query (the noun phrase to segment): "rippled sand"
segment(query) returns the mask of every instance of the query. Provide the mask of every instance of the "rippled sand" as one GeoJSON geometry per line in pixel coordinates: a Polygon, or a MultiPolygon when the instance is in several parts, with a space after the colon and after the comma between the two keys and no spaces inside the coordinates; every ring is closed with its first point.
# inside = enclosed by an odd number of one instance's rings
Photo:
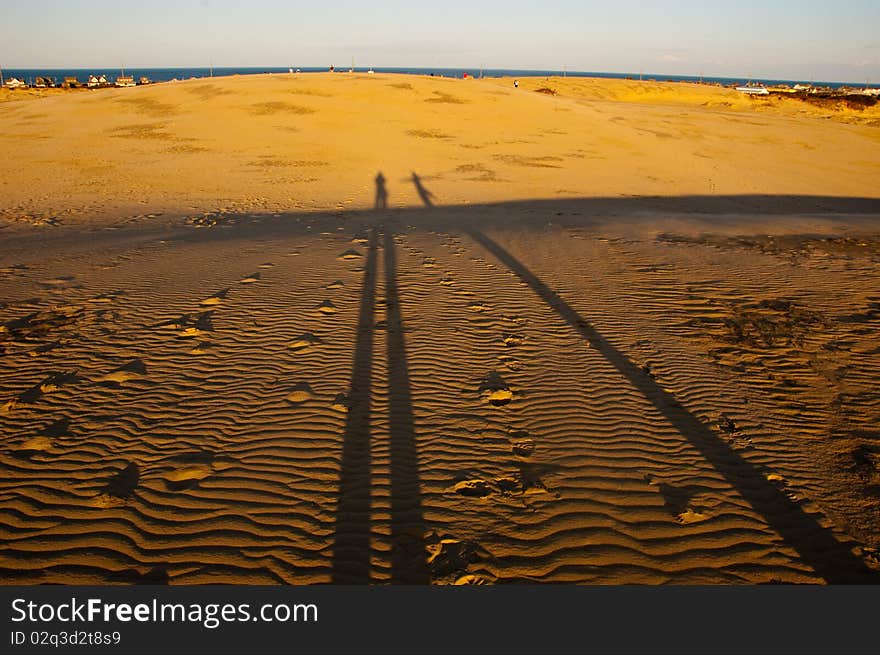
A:
{"type": "MultiPolygon", "coordinates": [[[[880,541],[880,330],[880,202],[871,195],[877,143],[870,125],[786,114],[786,107],[725,107],[757,123],[704,165],[737,171],[737,179],[717,178],[726,191],[697,192],[693,166],[671,154],[715,136],[679,136],[638,164],[676,180],[651,197],[622,197],[624,145],[607,149],[608,167],[546,158],[584,146],[590,128],[569,113],[613,110],[632,117],[641,112],[677,121],[663,98],[599,97],[620,90],[582,81],[578,99],[531,93],[521,101],[560,115],[557,134],[479,154],[438,136],[386,136],[394,130],[471,130],[487,143],[510,137],[507,122],[448,122],[463,105],[433,94],[440,87],[475,104],[514,93],[500,82],[310,77],[180,83],[135,91],[151,101],[121,111],[156,112],[173,97],[250,107],[216,161],[276,159],[328,163],[264,166],[267,186],[243,169],[201,170],[204,152],[158,154],[161,140],[197,120],[200,109],[184,103],[139,141],[110,135],[102,159],[117,178],[90,210],[74,189],[89,178],[68,168],[43,190],[15,186],[23,210],[8,202],[0,244],[0,569],[10,583],[495,583],[512,582],[659,583],[876,582],[880,541]],[[375,102],[407,114],[405,102],[388,95],[431,92],[440,128],[419,115],[377,120],[383,131],[363,130],[363,143],[347,141],[357,114],[299,114],[260,89],[303,84],[293,105],[324,102],[329,89],[352,94],[352,108],[370,83],[385,85],[375,102]],[[789,145],[758,145],[777,120],[857,144],[859,153],[821,152],[846,164],[832,172],[815,170],[810,149],[789,160],[789,145]],[[296,145],[261,142],[268,120],[296,125],[296,145]],[[280,189],[278,174],[295,168],[320,170],[321,181],[280,189]],[[377,169],[387,176],[390,208],[371,210],[377,169]],[[502,182],[476,167],[455,174],[480,178],[472,188],[443,168],[490,166],[502,182]],[[18,219],[37,210],[58,215],[56,227],[18,219]],[[312,128],[299,120],[327,121],[320,140],[303,137],[312,128]],[[424,207],[410,176],[415,169],[433,207],[424,207]],[[315,206],[282,208],[288,192],[307,204],[312,189],[315,206]],[[546,199],[563,180],[578,197],[546,199]],[[387,138],[390,149],[381,157],[368,157],[367,149],[387,138]],[[134,188],[140,212],[122,211],[134,188]],[[362,189],[344,192],[357,171],[362,189]],[[748,168],[738,157],[765,155],[748,168]]],[[[63,143],[132,119],[108,111],[125,90],[8,102],[51,110],[105,111],[106,127],[90,119],[57,132],[63,143]]],[[[41,177],[56,169],[32,153],[12,175],[41,177]]],[[[715,110],[683,96],[699,122],[712,123],[715,110]]],[[[640,175],[628,175],[635,196],[655,188],[640,175]]],[[[668,137],[633,135],[633,143],[663,145],[668,137]]],[[[0,121],[18,120],[24,110],[0,107],[0,121]]]]}

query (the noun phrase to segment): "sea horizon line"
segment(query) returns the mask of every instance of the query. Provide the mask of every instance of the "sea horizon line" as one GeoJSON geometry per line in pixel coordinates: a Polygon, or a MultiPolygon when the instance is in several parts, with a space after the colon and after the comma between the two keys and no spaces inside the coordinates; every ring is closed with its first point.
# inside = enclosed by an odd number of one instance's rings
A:
{"type": "MultiPolygon", "coordinates": [[[[608,79],[624,79],[646,81],[671,81],[737,83],[750,81],[768,83],[808,84],[826,86],[873,86],[870,78],[862,81],[846,80],[820,80],[804,78],[770,77],[761,77],[746,75],[723,75],[677,74],[657,72],[595,71],[559,69],[493,68],[477,66],[467,67],[393,66],[344,66],[334,67],[334,72],[346,72],[365,73],[371,71],[392,74],[449,74],[459,78],[464,72],[473,77],[507,77],[513,75],[536,77],[576,77],[608,79]]],[[[208,66],[148,66],[60,67],[0,67],[6,78],[21,73],[35,75],[67,72],[88,74],[120,71],[135,72],[169,72],[184,73],[189,72],[208,73],[208,75],[192,75],[191,77],[215,76],[222,77],[224,72],[245,71],[250,74],[288,73],[292,70],[303,73],[330,72],[330,66],[208,66]]],[[[170,81],[170,78],[156,81],[170,81]]]]}

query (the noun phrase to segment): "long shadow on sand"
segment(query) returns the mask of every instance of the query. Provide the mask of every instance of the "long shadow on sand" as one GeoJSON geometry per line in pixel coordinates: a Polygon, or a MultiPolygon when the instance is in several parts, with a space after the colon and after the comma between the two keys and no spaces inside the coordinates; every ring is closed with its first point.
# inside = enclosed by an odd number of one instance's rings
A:
{"type": "MultiPolygon", "coordinates": [[[[332,582],[339,584],[367,584],[371,581],[370,548],[371,524],[371,396],[373,383],[378,235],[378,228],[372,228],[370,234],[364,276],[349,398],[349,409],[344,435],[332,565],[332,582]]],[[[424,531],[412,400],[403,324],[397,280],[397,261],[393,232],[384,231],[384,253],[388,381],[389,387],[389,429],[391,513],[391,582],[397,584],[426,584],[430,582],[425,554],[424,531]]]]}
{"type": "Polygon", "coordinates": [[[497,243],[480,231],[470,229],[465,232],[510,269],[575,330],[648,400],[767,522],[828,584],[878,583],[878,578],[831,533],[762,475],[753,465],[738,454],[624,354],[618,350],[585,319],[523,264],[497,243]]]}
{"type": "Polygon", "coordinates": [[[384,249],[387,339],[387,358],[389,382],[389,422],[391,485],[392,583],[428,584],[429,576],[425,557],[424,528],[420,490],[420,480],[415,441],[416,435],[402,315],[397,280],[397,259],[393,233],[386,229],[384,237],[384,249]]]}
{"type": "Polygon", "coordinates": [[[339,584],[366,584],[370,583],[371,445],[371,426],[370,422],[375,321],[377,265],[377,234],[375,228],[370,231],[356,337],[355,350],[348,402],[348,410],[343,438],[339,491],[332,562],[332,582],[339,584]]]}
{"type": "MultiPolygon", "coordinates": [[[[880,199],[809,196],[740,196],[692,196],[653,198],[581,198],[521,201],[392,210],[395,223],[416,230],[468,234],[514,272],[579,334],[588,340],[683,436],[814,570],[828,582],[879,582],[830,530],[824,528],[773,484],[638,367],[521,262],[485,234],[486,229],[542,231],[550,224],[597,229],[611,226],[623,233],[661,218],[691,219],[694,230],[711,232],[722,228],[739,235],[766,234],[768,217],[777,217],[785,232],[810,233],[813,217],[822,222],[819,237],[836,234],[835,216],[874,235],[880,234],[880,199]]],[[[349,408],[343,434],[338,502],[332,548],[332,582],[362,585],[371,582],[371,422],[379,243],[381,235],[375,210],[318,213],[292,212],[281,216],[242,214],[226,214],[214,229],[197,229],[183,225],[145,225],[121,229],[60,227],[49,232],[0,231],[0,246],[5,264],[16,264],[21,256],[38,261],[53,248],[68,255],[95,256],[95,252],[145,248],[163,239],[163,248],[236,241],[248,247],[264,238],[310,238],[323,231],[368,229],[369,234],[350,383],[349,408]]],[[[428,582],[421,532],[423,520],[416,455],[413,403],[397,277],[398,264],[393,243],[393,230],[384,235],[389,400],[392,514],[392,581],[397,582],[428,582]]]]}

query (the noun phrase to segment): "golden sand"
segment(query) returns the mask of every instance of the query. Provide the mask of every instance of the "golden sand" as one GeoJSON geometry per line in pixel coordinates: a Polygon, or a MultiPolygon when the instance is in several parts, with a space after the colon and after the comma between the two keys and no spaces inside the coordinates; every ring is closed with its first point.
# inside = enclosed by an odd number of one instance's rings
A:
{"type": "Polygon", "coordinates": [[[0,95],[0,467],[0,568],[8,581],[68,583],[397,583],[478,584],[498,582],[657,583],[876,582],[880,563],[880,222],[878,110],[822,109],[790,99],[755,99],[707,86],[578,79],[460,80],[400,76],[327,74],[234,77],[117,90],[0,95]],[[373,210],[381,170],[388,208],[373,210]]]}
{"type": "Polygon", "coordinates": [[[374,175],[381,170],[387,178],[389,208],[422,205],[410,176],[415,172],[441,205],[547,198],[664,195],[795,194],[856,196],[877,195],[880,108],[831,111],[786,98],[750,98],[731,90],[699,85],[611,80],[525,78],[517,90],[508,79],[463,80],[412,76],[308,74],[202,79],[125,89],[43,92],[41,98],[0,90],[0,149],[11,154],[0,162],[4,201],[0,219],[70,223],[110,218],[154,222],[156,213],[169,213],[209,225],[227,213],[372,208],[375,198],[374,175]],[[556,95],[535,92],[550,88],[556,95]]]}

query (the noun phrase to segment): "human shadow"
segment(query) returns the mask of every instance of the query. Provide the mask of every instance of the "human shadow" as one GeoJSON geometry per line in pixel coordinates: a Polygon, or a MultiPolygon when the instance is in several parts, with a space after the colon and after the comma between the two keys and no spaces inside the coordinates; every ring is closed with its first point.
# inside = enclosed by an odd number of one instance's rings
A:
{"type": "Polygon", "coordinates": [[[371,398],[373,378],[373,349],[375,326],[377,263],[377,233],[375,228],[370,231],[356,334],[354,359],[348,398],[348,409],[343,436],[338,502],[336,511],[331,579],[336,584],[368,584],[370,579],[371,477],[371,398]]]}
{"type": "Polygon", "coordinates": [[[432,193],[424,187],[419,176],[414,172],[412,172],[411,179],[422,202],[427,207],[433,207],[433,200],[434,194],[432,193]]]}
{"type": "Polygon", "coordinates": [[[388,196],[385,177],[380,170],[375,177],[375,188],[376,186],[374,209],[379,210],[387,209],[387,200],[388,196]]]}
{"type": "MultiPolygon", "coordinates": [[[[371,582],[371,477],[372,405],[377,269],[378,227],[370,231],[365,267],[343,445],[331,573],[332,582],[338,584],[367,584],[371,582]]],[[[389,418],[391,557],[391,582],[397,584],[426,584],[430,582],[424,540],[424,527],[415,439],[414,413],[397,279],[397,260],[393,231],[384,233],[384,254],[389,418]]]]}
{"type": "Polygon", "coordinates": [[[644,370],[616,348],[589,322],[523,264],[496,242],[480,231],[469,228],[465,232],[512,271],[555,311],[599,353],[671,423],[676,429],[766,521],[768,525],[812,567],[816,573],[830,584],[877,583],[877,576],[826,528],[770,481],[753,464],[742,457],[698,418],[681,405],[675,396],[652,379],[644,370]]]}
{"type": "Polygon", "coordinates": [[[424,524],[420,491],[420,479],[415,439],[416,435],[403,320],[397,280],[397,259],[393,233],[388,229],[384,236],[385,294],[386,306],[386,340],[389,387],[389,420],[391,491],[392,583],[413,584],[427,584],[430,580],[425,553],[424,524]]]}

